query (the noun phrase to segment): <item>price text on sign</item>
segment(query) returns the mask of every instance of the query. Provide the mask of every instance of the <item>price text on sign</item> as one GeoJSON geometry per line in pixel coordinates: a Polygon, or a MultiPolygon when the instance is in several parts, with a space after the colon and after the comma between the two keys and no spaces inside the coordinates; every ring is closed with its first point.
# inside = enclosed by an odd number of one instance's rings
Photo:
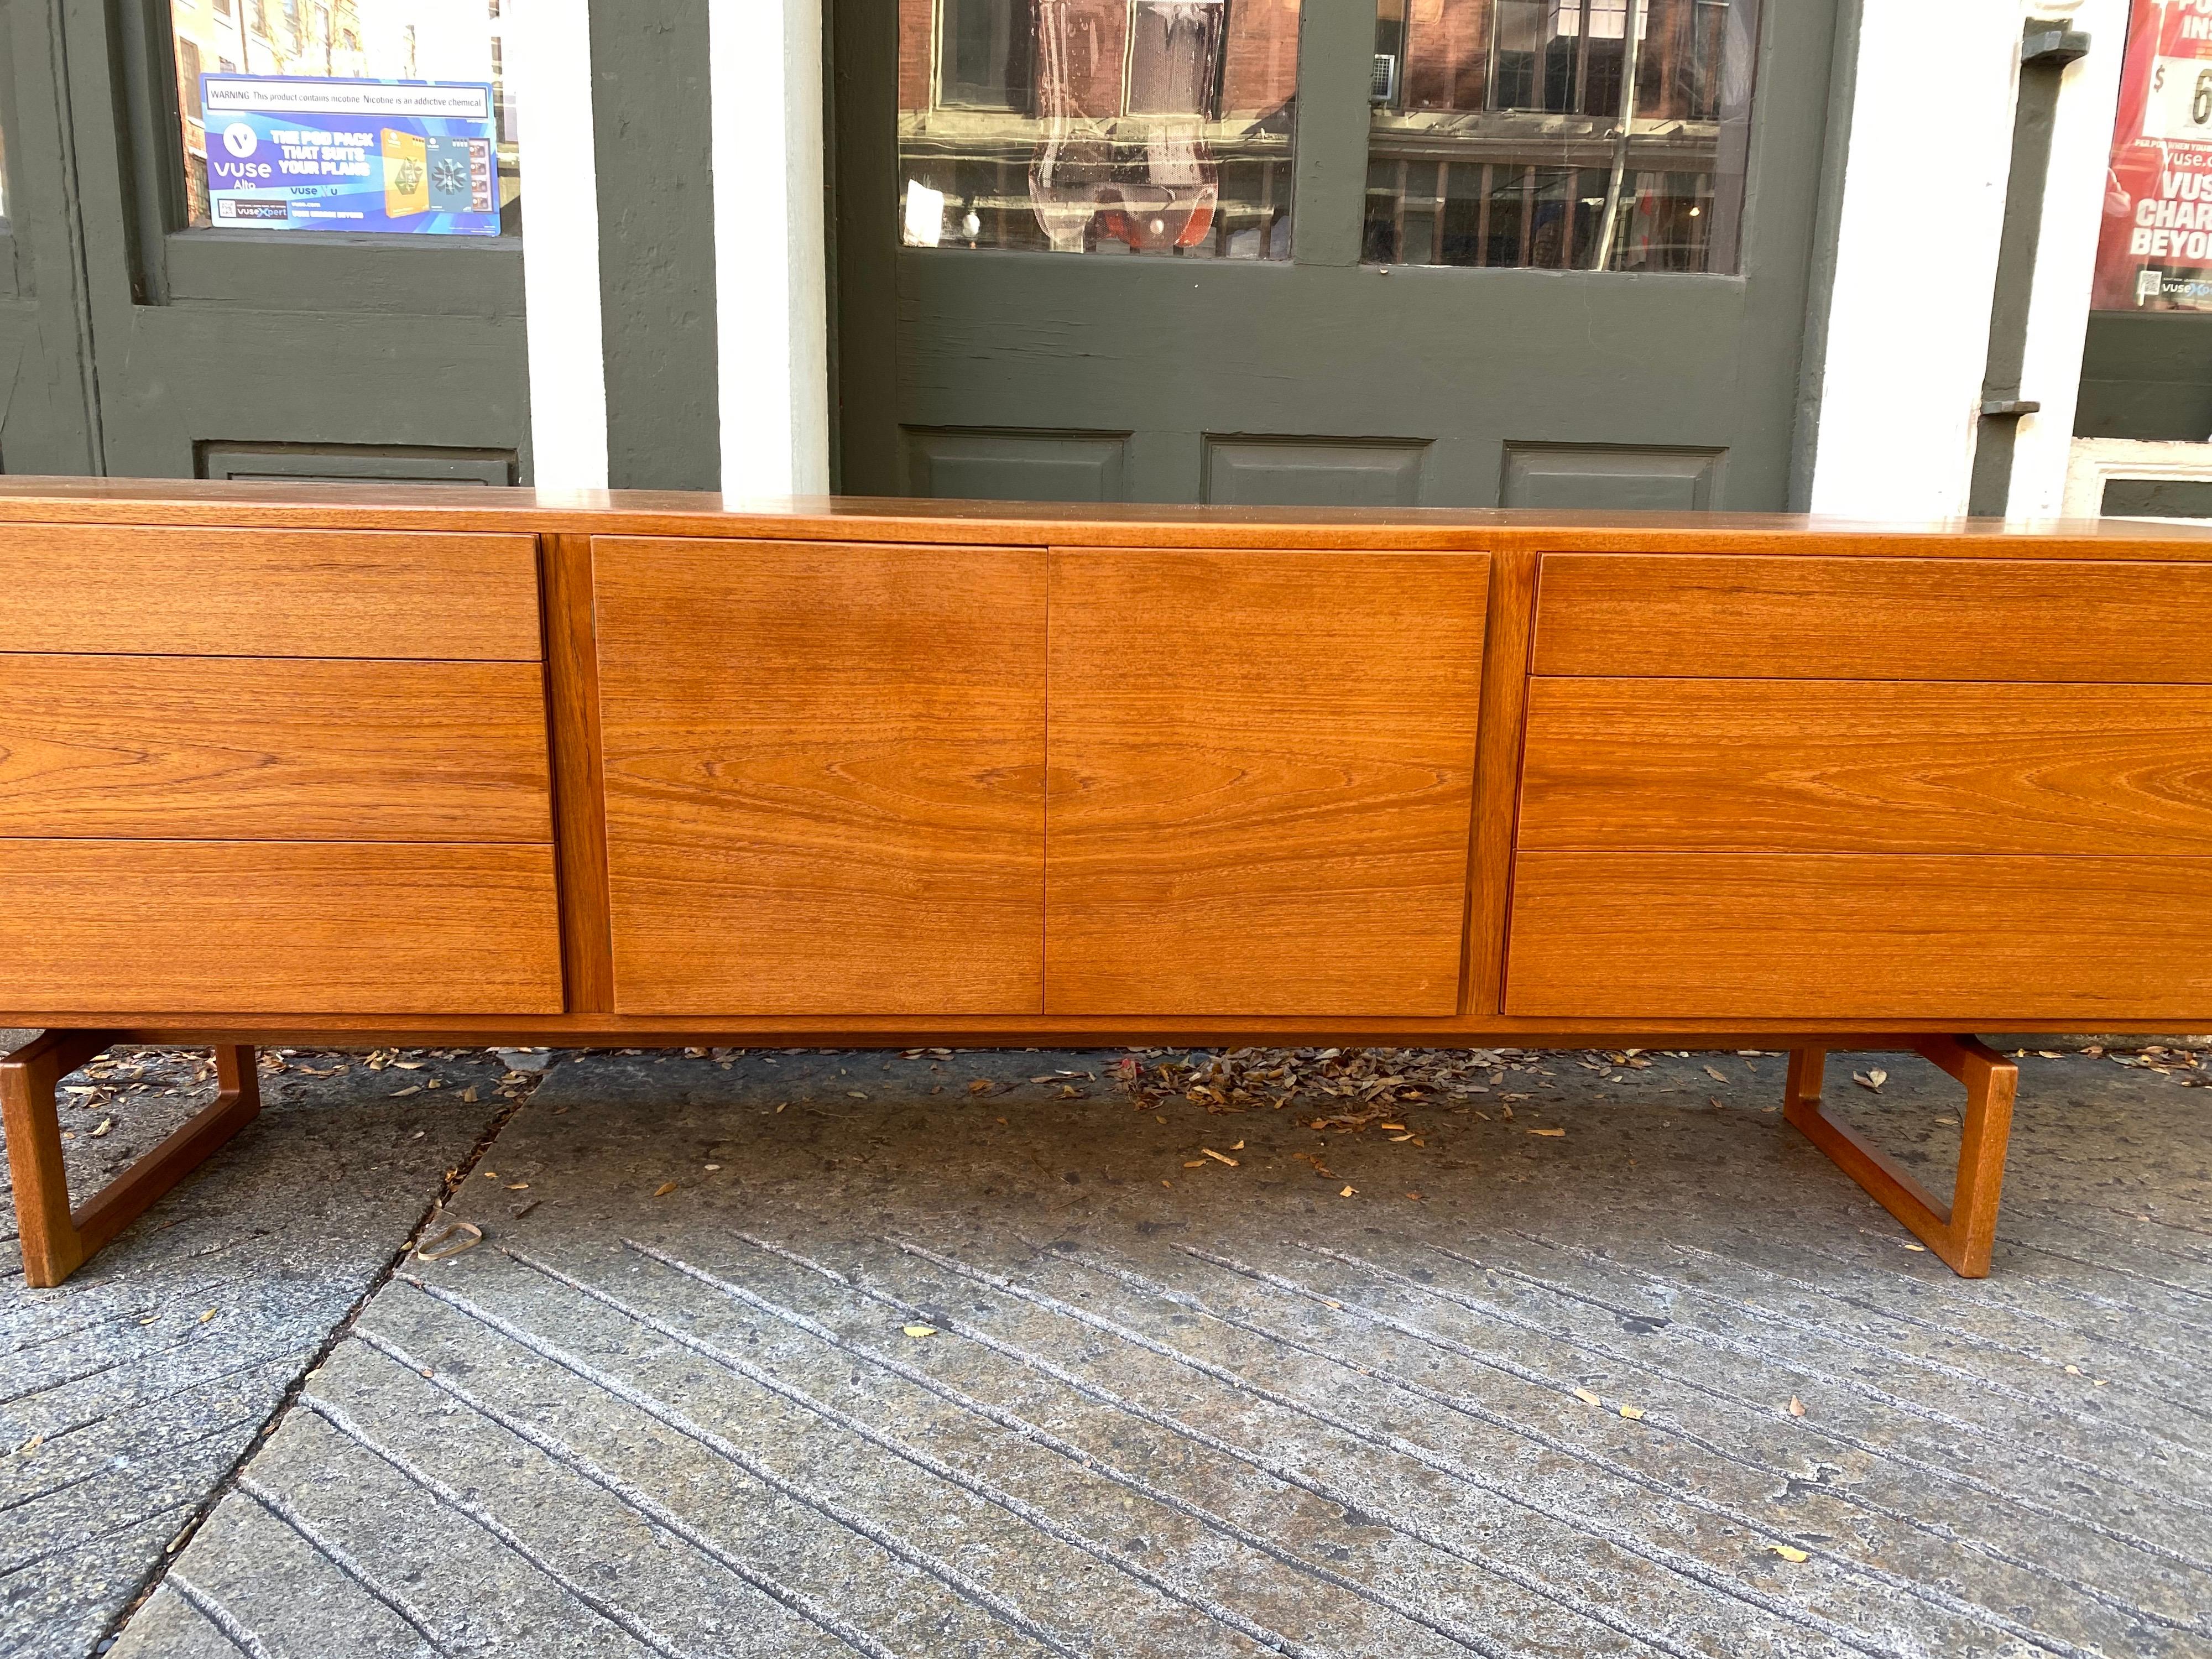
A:
{"type": "Polygon", "coordinates": [[[2171,142],[2212,142],[2212,61],[2160,56],[2153,62],[2148,95],[2145,101],[2142,137],[2148,140],[2171,142]]]}

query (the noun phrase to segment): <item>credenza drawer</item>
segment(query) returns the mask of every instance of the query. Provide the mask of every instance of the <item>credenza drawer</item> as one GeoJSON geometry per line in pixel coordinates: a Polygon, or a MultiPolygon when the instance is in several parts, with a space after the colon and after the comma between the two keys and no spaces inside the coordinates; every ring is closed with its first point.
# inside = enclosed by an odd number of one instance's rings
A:
{"type": "Polygon", "coordinates": [[[553,855],[550,847],[0,838],[0,1001],[21,1014],[532,1014],[560,1012],[562,999],[553,855]]]}
{"type": "Polygon", "coordinates": [[[1523,850],[2014,854],[2212,854],[2212,686],[1941,684],[1883,681],[1536,678],[1530,684],[1518,845],[1523,850]]]}
{"type": "Polygon", "coordinates": [[[2088,857],[1662,854],[1527,852],[1516,859],[1506,1005],[1510,1015],[1599,1019],[1747,1019],[2084,1022],[2069,1029],[2098,1030],[2098,1020],[2183,1022],[2194,1030],[2212,1012],[2212,952],[2205,950],[2205,895],[2212,890],[2212,857],[2088,857]]]}
{"type": "Polygon", "coordinates": [[[1543,557],[1531,664],[1538,675],[2212,684],[2212,562],[2006,559],[1809,557],[1573,553],[1543,557]]]}
{"type": "Polygon", "coordinates": [[[551,842],[543,671],[534,663],[0,654],[0,836],[513,842],[551,842]]]}
{"type": "Polygon", "coordinates": [[[0,526],[0,651],[538,661],[542,656],[534,536],[370,531],[295,531],[54,526],[0,526]]]}

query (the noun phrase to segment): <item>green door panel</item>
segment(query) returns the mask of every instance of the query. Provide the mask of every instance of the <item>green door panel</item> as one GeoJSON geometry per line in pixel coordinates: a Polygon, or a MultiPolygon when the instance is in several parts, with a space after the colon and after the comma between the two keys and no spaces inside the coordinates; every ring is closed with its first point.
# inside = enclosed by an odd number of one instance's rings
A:
{"type": "Polygon", "coordinates": [[[1308,3],[1300,41],[1293,250],[1290,260],[1063,253],[898,245],[897,17],[878,0],[837,0],[835,37],[841,489],[871,495],[999,493],[1139,501],[1488,507],[1511,497],[1547,507],[1655,505],[1774,510],[1785,506],[1837,9],[1834,0],[1767,0],[1760,26],[1740,276],[1360,264],[1375,23],[1372,5],[1308,3]],[[992,470],[938,465],[931,446],[947,432],[989,433],[1007,456],[1025,434],[1065,450],[1073,434],[1116,434],[1118,463],[992,470]]]}

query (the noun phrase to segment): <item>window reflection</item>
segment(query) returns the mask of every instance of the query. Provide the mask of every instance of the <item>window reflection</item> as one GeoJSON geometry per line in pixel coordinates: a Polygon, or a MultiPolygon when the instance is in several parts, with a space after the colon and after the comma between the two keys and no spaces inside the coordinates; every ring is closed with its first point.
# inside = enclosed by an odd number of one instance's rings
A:
{"type": "Polygon", "coordinates": [[[908,245],[1254,258],[1287,258],[1299,0],[901,0],[899,124],[902,240],[908,245]]]}
{"type": "Polygon", "coordinates": [[[1736,270],[1758,0],[1378,0],[1364,258],[1376,263],[1714,272],[1736,270]]]}

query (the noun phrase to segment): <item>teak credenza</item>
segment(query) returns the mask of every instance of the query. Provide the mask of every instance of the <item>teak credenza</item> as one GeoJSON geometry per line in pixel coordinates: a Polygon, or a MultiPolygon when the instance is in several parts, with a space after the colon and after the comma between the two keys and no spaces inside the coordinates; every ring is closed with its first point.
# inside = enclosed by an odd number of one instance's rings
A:
{"type": "Polygon", "coordinates": [[[1788,1116],[1960,1273],[1988,1272],[2015,1073],[1965,1031],[2204,1030],[2212,1012],[2212,532],[2148,525],[1869,526],[1784,518],[1048,507],[861,501],[739,503],[710,496],[7,480],[0,506],[0,1023],[48,1030],[0,1068],[27,1279],[56,1284],[254,1114],[256,1043],[394,1042],[536,1044],[1613,1043],[1791,1049],[1788,1116]],[[216,1103],[85,1206],[70,1208],[53,1098],[58,1078],[118,1042],[216,1044],[222,1086],[216,1103]],[[1948,1204],[1820,1108],[1824,1051],[1911,1047],[1960,1078],[1969,1096],[1956,1188],[1948,1204]]]}

